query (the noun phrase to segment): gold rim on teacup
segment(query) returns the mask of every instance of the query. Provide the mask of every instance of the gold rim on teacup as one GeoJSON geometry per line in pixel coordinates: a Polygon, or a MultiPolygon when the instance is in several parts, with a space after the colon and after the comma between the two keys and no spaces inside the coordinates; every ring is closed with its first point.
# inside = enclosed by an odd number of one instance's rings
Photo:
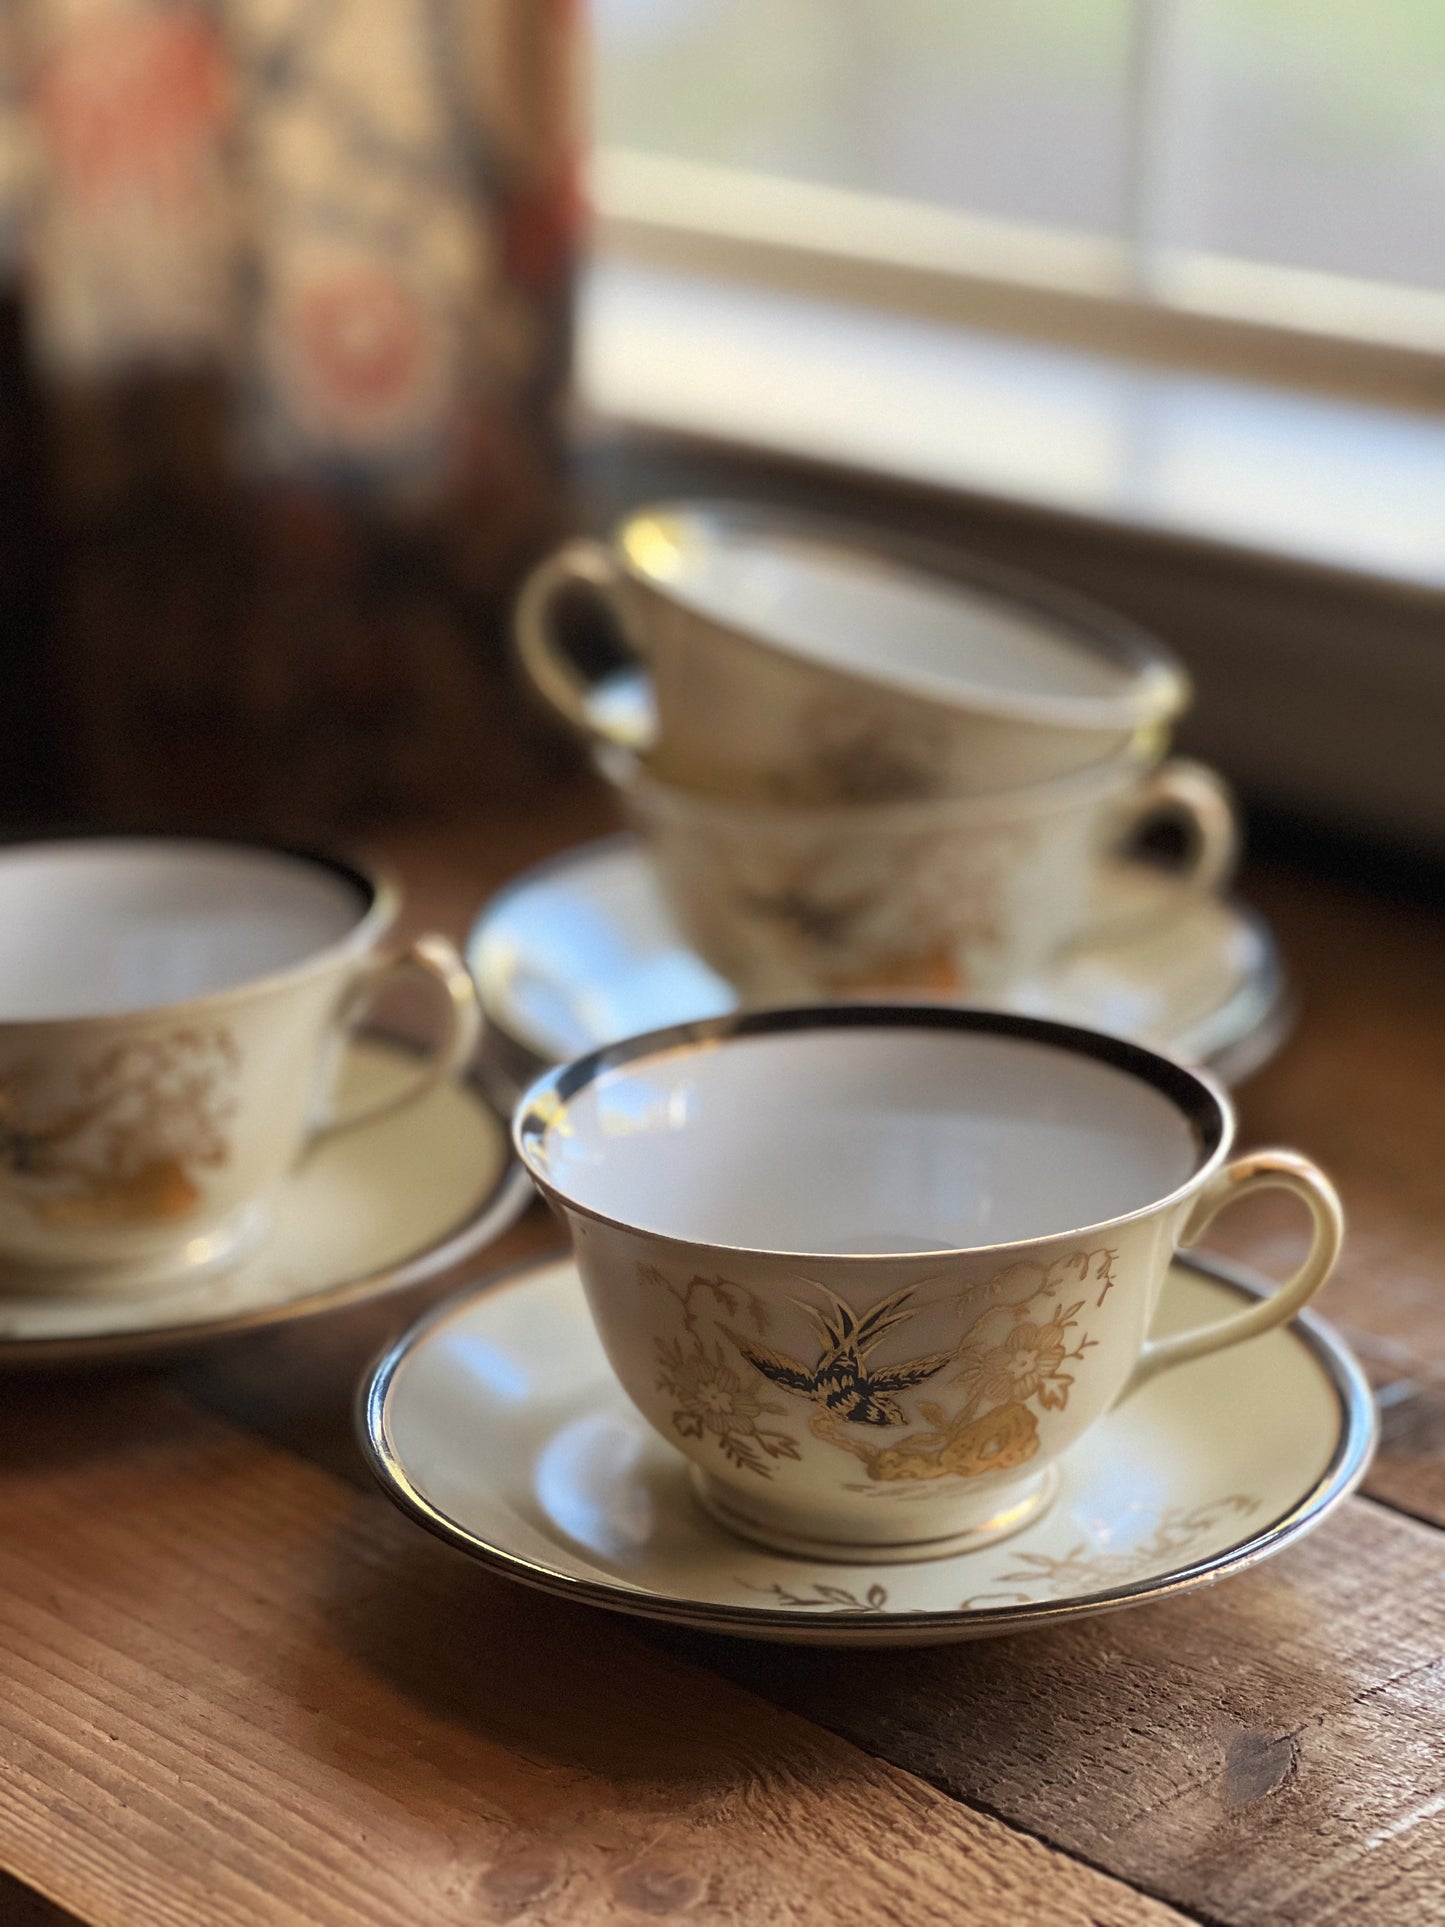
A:
{"type": "Polygon", "coordinates": [[[1049,1503],[1061,1456],[1125,1395],[1158,1372],[1260,1334],[1290,1317],[1323,1285],[1338,1252],[1343,1222],[1332,1186],[1305,1158],[1278,1149],[1231,1157],[1234,1113],[1214,1081],[1120,1037],[995,1011],[890,1004],[827,1006],[755,1013],[660,1031],[593,1053],[538,1080],[517,1109],[513,1135],[524,1166],[567,1226],[599,1335],[623,1387],[647,1420],[690,1460],[700,1502],[732,1530],[787,1552],[850,1560],[942,1557],[1018,1530],[1049,1503]],[[1284,1188],[1305,1203],[1315,1230],[1307,1259],[1268,1301],[1204,1329],[1149,1335],[1167,1265],[1230,1201],[1259,1188],[1284,1188]]]}
{"type": "Polygon", "coordinates": [[[815,516],[723,503],[657,505],[628,515],[608,542],[570,542],[534,572],[518,601],[515,639],[526,672],[551,705],[583,735],[638,752],[668,780],[719,793],[826,802],[982,792],[1078,770],[1140,740],[1156,749],[1191,695],[1187,675],[1175,658],[1144,631],[1084,599],[1001,566],[815,516]],[[746,608],[745,588],[702,587],[710,562],[741,542],[806,573],[810,556],[838,607],[826,623],[773,608],[746,608]],[[554,619],[567,594],[584,594],[607,610],[636,672],[629,680],[594,676],[569,651],[554,619]],[[960,661],[970,624],[997,631],[977,651],[971,672],[960,661]],[[1055,686],[1029,686],[1026,664],[1053,660],[1055,686]],[[901,600],[894,612],[865,605],[892,593],[901,600]],[[844,650],[839,639],[856,629],[864,645],[844,650]],[[926,614],[930,601],[952,611],[947,620],[926,614]]]}

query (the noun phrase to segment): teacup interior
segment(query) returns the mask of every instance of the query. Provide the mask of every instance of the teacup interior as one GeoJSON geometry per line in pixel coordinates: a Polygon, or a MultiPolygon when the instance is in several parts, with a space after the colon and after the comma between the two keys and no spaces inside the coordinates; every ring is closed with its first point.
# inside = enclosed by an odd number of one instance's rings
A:
{"type": "Polygon", "coordinates": [[[985,696],[1092,704],[1119,700],[1137,682],[1138,668],[1109,654],[1091,632],[945,576],[903,568],[877,555],[778,529],[758,529],[697,513],[674,512],[641,518],[630,525],[625,538],[632,559],[687,605],[730,627],[743,629],[799,656],[946,699],[985,696]]]}
{"type": "Polygon", "coordinates": [[[850,1028],[778,1030],[660,1051],[606,1070],[574,1092],[523,1142],[538,1171],[567,1201],[650,1232],[721,1246],[828,1255],[958,1249],[1066,1233],[1134,1212],[1167,1197],[1198,1170],[1224,1133],[1224,1116],[1206,1088],[1179,1072],[1174,1093],[1099,1056],[1022,1037],[950,1029],[850,1028]]]}
{"type": "Polygon", "coordinates": [[[258,846],[173,838],[104,838],[19,845],[0,851],[0,1022],[106,1015],[192,999],[289,969],[342,940],[364,918],[371,903],[371,889],[341,866],[258,846]]]}

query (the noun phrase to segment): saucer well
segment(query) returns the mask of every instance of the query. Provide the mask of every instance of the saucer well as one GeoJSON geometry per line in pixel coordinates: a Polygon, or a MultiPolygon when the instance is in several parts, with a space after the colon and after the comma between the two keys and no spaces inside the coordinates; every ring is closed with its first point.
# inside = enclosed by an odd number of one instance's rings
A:
{"type": "MultiPolygon", "coordinates": [[[[522,874],[493,898],[473,928],[466,951],[488,1020],[482,1056],[489,1088],[510,1105],[541,1068],[642,1031],[727,1013],[738,1007],[736,993],[683,942],[670,918],[640,844],[627,835],[582,846],[522,874]]],[[[1274,940],[1262,920],[1239,903],[1194,895],[1140,863],[1118,863],[1108,877],[1106,912],[1117,906],[1131,933],[1082,945],[997,1002],[1024,1012],[1124,1034],[1210,1069],[1225,1082],[1239,1081],[1263,1064],[1287,1034],[1291,1012],[1274,940]]]]}
{"type": "MultiPolygon", "coordinates": [[[[271,1202],[272,1222],[266,1241],[237,1264],[146,1289],[115,1287],[46,1295],[28,1289],[34,1273],[0,1272],[0,1369],[44,1365],[86,1365],[158,1353],[347,1306],[419,1282],[476,1251],[511,1225],[532,1196],[530,1182],[512,1157],[506,1127],[474,1085],[453,1083],[440,1086],[406,1109],[320,1144],[286,1179],[271,1202]]],[[[373,1104],[415,1075],[415,1057],[405,1046],[372,1038],[347,1045],[340,1072],[339,1110],[373,1104]]]]}
{"type": "MultiPolygon", "coordinates": [[[[1374,1406],[1360,1369],[1325,1323],[1308,1314],[1269,1334],[1165,1373],[1111,1412],[1064,1459],[1059,1493],[1046,1515],[1011,1538],[980,1550],[919,1563],[842,1565],[772,1553],[727,1532],[695,1503],[685,1461],[636,1413],[609,1368],[571,1261],[534,1265],[454,1298],[421,1320],[381,1359],[363,1390],[359,1418],[363,1447],[379,1481],[403,1511],[494,1570],[536,1588],[628,1614],[736,1636],[832,1645],[925,1645],[988,1636],[1160,1600],[1248,1568],[1312,1529],[1361,1479],[1375,1440],[1374,1406]]],[[[1171,1269],[1155,1330],[1167,1332],[1219,1317],[1263,1290],[1243,1274],[1190,1260],[1171,1269]]]]}

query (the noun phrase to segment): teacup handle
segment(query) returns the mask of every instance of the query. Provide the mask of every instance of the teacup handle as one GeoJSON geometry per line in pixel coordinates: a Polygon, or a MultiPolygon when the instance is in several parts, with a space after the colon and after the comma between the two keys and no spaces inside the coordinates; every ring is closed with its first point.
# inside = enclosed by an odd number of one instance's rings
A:
{"type": "Polygon", "coordinates": [[[597,686],[567,651],[556,630],[554,618],[559,598],[569,589],[585,588],[607,608],[625,638],[628,630],[624,576],[607,548],[597,541],[582,537],[568,543],[532,571],[521,589],[515,611],[515,643],[521,663],[536,688],[566,721],[589,739],[600,735],[632,751],[650,747],[650,733],[628,728],[622,718],[600,716],[594,700],[597,686]]]}
{"type": "Polygon", "coordinates": [[[338,1117],[324,1108],[313,1123],[307,1142],[307,1152],[337,1136],[405,1110],[461,1070],[471,1058],[481,1031],[481,1010],[475,984],[456,948],[438,933],[421,936],[402,950],[370,960],[347,992],[334,1021],[334,1036],[342,1042],[387,981],[403,973],[421,974],[442,993],[445,1031],[428,1060],[402,1091],[338,1117]]]}
{"type": "Polygon", "coordinates": [[[1183,887],[1202,895],[1218,893],[1230,884],[1238,863],[1241,842],[1237,815],[1230,789],[1216,773],[1202,763],[1183,758],[1171,760],[1142,778],[1122,804],[1110,828],[1110,840],[1115,851],[1127,848],[1150,823],[1164,817],[1182,823],[1189,839],[1183,864],[1174,874],[1183,887]]]}
{"type": "Polygon", "coordinates": [[[1314,1225],[1310,1251],[1298,1271],[1266,1299],[1230,1317],[1164,1338],[1147,1341],[1125,1391],[1125,1396],[1147,1380],[1176,1365],[1254,1337],[1288,1320],[1318,1291],[1333,1270],[1343,1239],[1343,1212],[1334,1186],[1312,1162],[1288,1150],[1265,1150],[1237,1157],[1216,1174],[1195,1202],[1180,1232],[1180,1246],[1194,1244],[1220,1210],[1252,1191],[1273,1188],[1289,1191],[1306,1203],[1314,1225]]]}

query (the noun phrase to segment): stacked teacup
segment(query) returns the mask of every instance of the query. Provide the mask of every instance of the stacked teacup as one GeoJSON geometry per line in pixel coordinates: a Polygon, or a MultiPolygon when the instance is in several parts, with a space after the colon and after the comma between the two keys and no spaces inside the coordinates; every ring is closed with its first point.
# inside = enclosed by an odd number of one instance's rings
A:
{"type": "MultiPolygon", "coordinates": [[[[1092,605],[997,568],[887,546],[836,524],[766,510],[705,503],[652,508],[627,518],[608,543],[572,542],[534,573],[517,610],[521,659],[544,696],[595,743],[598,763],[648,845],[669,904],[688,942],[752,1004],[907,988],[976,999],[1002,996],[1070,947],[1105,933],[1119,860],[1160,819],[1184,831],[1174,894],[1220,890],[1236,859],[1236,820],[1223,784],[1199,764],[1164,760],[1170,729],[1191,695],[1184,670],[1152,637],[1092,605]],[[629,657],[628,669],[595,677],[569,651],[562,610],[579,591],[603,603],[629,657]]],[[[1158,917],[1159,896],[1125,894],[1125,917],[1158,917]]]]}

